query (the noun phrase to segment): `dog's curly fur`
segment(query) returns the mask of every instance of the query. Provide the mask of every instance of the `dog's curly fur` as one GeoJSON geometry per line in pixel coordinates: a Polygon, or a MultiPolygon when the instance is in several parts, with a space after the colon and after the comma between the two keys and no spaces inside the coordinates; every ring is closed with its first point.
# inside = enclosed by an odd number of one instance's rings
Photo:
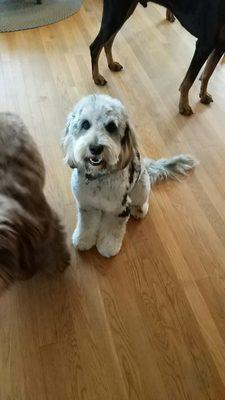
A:
{"type": "Polygon", "coordinates": [[[11,282],[18,279],[24,279],[30,277],[38,270],[43,267],[53,267],[62,270],[69,264],[69,255],[65,241],[65,236],[57,215],[50,207],[46,200],[43,190],[45,178],[45,171],[43,162],[35,144],[20,118],[16,115],[9,113],[0,113],[0,230],[0,288],[1,290],[11,282]]]}
{"type": "Polygon", "coordinates": [[[161,179],[172,178],[193,168],[196,163],[192,156],[182,155],[167,159],[153,160],[140,158],[135,135],[129,124],[127,111],[120,101],[105,95],[92,95],[82,99],[68,117],[62,143],[65,155],[65,160],[74,170],[72,177],[72,190],[78,205],[78,222],[72,238],[74,246],[81,250],[86,250],[96,245],[99,252],[104,256],[108,257],[116,255],[120,250],[125,232],[127,222],[131,214],[134,218],[142,218],[148,213],[150,189],[152,184],[161,179]]]}

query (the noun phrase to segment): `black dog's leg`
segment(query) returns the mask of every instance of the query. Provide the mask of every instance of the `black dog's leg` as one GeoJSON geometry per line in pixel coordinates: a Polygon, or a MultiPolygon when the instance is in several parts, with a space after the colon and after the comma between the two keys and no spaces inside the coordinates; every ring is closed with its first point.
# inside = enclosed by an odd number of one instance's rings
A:
{"type": "Polygon", "coordinates": [[[180,93],[179,110],[181,114],[188,116],[193,113],[191,108],[189,104],[189,91],[199,72],[201,68],[207,59],[214,47],[211,43],[206,45],[206,43],[198,40],[196,44],[196,49],[192,60],[190,66],[184,79],[180,87],[180,93]]]}
{"type": "Polygon", "coordinates": [[[207,91],[208,84],[209,80],[213,73],[218,63],[222,56],[225,51],[225,45],[217,48],[213,51],[208,60],[202,75],[201,78],[201,84],[200,93],[199,95],[201,103],[205,104],[209,104],[213,101],[212,97],[207,91]]]}
{"type": "Polygon", "coordinates": [[[104,2],[103,16],[100,30],[96,38],[90,47],[92,66],[92,74],[94,81],[97,85],[105,85],[106,81],[103,76],[99,74],[98,60],[103,47],[105,46],[106,55],[108,60],[109,67],[113,70],[119,70],[123,67],[119,64],[115,64],[113,60],[112,53],[112,44],[117,32],[118,32],[126,20],[132,13],[135,9],[137,5],[138,1],[136,0],[132,1],[126,0],[123,5],[123,8],[118,11],[118,8],[111,3],[107,1],[104,2]]]}
{"type": "MultiPolygon", "coordinates": [[[[116,32],[115,32],[105,44],[104,47],[108,64],[108,66],[110,69],[110,70],[115,72],[119,71],[123,68],[121,64],[117,62],[114,61],[112,53],[112,46],[116,35],[118,31],[116,32]]],[[[133,3],[130,7],[125,17],[125,20],[123,20],[122,24],[131,16],[135,9],[138,3],[134,2],[133,3]]],[[[122,25],[121,25],[118,30],[120,29],[122,25]]]]}
{"type": "Polygon", "coordinates": [[[207,92],[207,88],[209,80],[215,69],[219,61],[225,52],[225,27],[222,27],[219,34],[218,42],[214,50],[210,56],[208,60],[202,75],[201,78],[200,100],[202,104],[208,104],[213,101],[212,96],[207,92]]]}
{"type": "Polygon", "coordinates": [[[104,38],[108,36],[106,35],[103,28],[101,26],[101,29],[99,33],[93,43],[91,44],[90,49],[91,54],[92,72],[92,76],[95,83],[95,84],[99,85],[104,86],[107,82],[103,76],[99,73],[99,67],[98,63],[99,61],[99,57],[105,42],[108,40],[104,38]]]}
{"type": "Polygon", "coordinates": [[[112,47],[114,39],[115,39],[116,33],[115,33],[104,46],[105,51],[108,64],[108,66],[110,70],[115,72],[119,71],[123,68],[121,64],[115,61],[114,61],[112,53],[112,47]]]}

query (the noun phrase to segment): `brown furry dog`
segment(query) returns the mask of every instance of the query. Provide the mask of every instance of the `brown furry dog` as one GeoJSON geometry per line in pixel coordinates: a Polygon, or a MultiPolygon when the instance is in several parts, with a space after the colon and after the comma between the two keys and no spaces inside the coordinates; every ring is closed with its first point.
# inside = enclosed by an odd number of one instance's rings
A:
{"type": "Polygon", "coordinates": [[[51,267],[62,270],[69,264],[69,254],[65,242],[65,237],[57,215],[50,207],[46,200],[43,190],[45,178],[45,171],[43,162],[34,142],[23,123],[18,116],[10,113],[0,113],[0,290],[11,282],[18,279],[24,279],[30,277],[38,270],[42,268],[51,267]]]}

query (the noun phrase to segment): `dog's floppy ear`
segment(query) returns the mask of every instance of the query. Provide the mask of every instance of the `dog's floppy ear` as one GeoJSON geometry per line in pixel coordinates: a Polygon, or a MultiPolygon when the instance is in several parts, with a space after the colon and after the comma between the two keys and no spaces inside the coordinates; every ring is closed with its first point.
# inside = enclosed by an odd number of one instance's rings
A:
{"type": "Polygon", "coordinates": [[[66,162],[72,169],[76,168],[76,164],[74,159],[73,148],[73,130],[75,130],[74,117],[75,117],[73,113],[70,113],[67,118],[67,119],[62,139],[61,140],[61,146],[63,150],[65,163],[66,162]]]}
{"type": "Polygon", "coordinates": [[[7,224],[1,224],[0,243],[0,295],[14,280],[18,279],[20,271],[18,252],[18,245],[16,235],[12,227],[8,228],[7,224]]]}
{"type": "Polygon", "coordinates": [[[121,148],[120,161],[120,165],[122,169],[126,167],[134,156],[137,151],[137,143],[135,135],[133,130],[127,122],[125,129],[123,138],[121,140],[121,148]]]}
{"type": "Polygon", "coordinates": [[[18,264],[17,254],[11,251],[11,249],[6,249],[0,248],[0,293],[12,283],[13,283],[13,281],[17,279],[19,275],[19,262],[18,264]]]}

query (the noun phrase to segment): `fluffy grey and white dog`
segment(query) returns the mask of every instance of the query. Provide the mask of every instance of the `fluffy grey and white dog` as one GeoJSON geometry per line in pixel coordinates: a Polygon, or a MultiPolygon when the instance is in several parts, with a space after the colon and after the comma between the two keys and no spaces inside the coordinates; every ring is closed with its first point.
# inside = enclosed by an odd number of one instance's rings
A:
{"type": "Polygon", "coordinates": [[[128,220],[130,215],[136,218],[144,218],[148,211],[151,186],[159,180],[177,177],[178,174],[185,175],[186,171],[191,170],[197,162],[189,155],[181,155],[167,159],[162,159],[155,161],[148,158],[142,158],[139,154],[135,135],[129,124],[127,111],[120,101],[105,95],[91,95],[82,99],[74,108],[68,117],[62,142],[66,162],[74,170],[72,176],[72,191],[77,202],[78,212],[78,222],[72,238],[73,245],[80,250],[87,250],[96,245],[99,253],[106,257],[114,256],[120,251],[128,220]]]}

